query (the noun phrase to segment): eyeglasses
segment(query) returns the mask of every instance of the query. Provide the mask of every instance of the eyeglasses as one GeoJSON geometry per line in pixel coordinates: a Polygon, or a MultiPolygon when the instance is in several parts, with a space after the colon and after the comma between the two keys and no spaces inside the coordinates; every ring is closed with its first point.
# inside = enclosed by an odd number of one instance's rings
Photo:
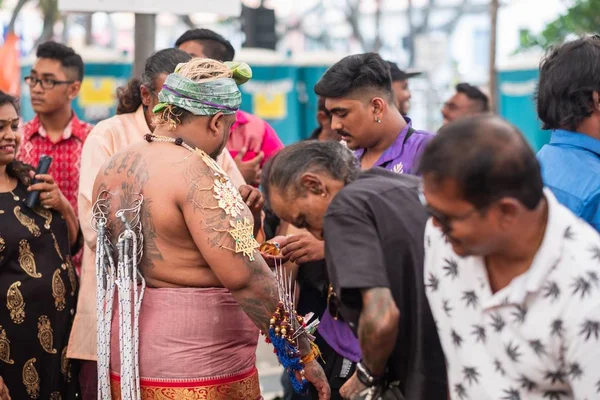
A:
{"type": "Polygon", "coordinates": [[[422,188],[420,188],[419,193],[419,199],[421,203],[429,215],[432,217],[441,225],[443,232],[449,232],[452,228],[452,224],[457,221],[462,221],[467,219],[473,215],[476,212],[481,210],[481,208],[473,208],[467,212],[461,215],[455,216],[451,216],[444,213],[429,206],[426,199],[422,188]]]}
{"type": "Polygon", "coordinates": [[[329,312],[333,317],[333,319],[337,321],[339,317],[339,313],[338,300],[337,296],[331,284],[330,283],[328,290],[327,303],[327,307],[329,312]]]}
{"type": "Polygon", "coordinates": [[[41,79],[32,76],[28,76],[24,78],[25,83],[31,88],[34,88],[39,82],[43,90],[44,89],[48,90],[52,89],[57,85],[74,83],[76,81],[63,81],[47,78],[41,79]]]}

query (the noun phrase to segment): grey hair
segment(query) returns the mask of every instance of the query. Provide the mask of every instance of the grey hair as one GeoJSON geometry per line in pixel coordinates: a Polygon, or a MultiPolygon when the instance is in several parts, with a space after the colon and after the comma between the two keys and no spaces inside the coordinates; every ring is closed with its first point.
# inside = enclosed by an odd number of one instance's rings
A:
{"type": "Polygon", "coordinates": [[[294,194],[302,192],[300,177],[307,172],[318,173],[326,173],[332,178],[347,184],[355,180],[360,172],[360,166],[353,153],[340,143],[333,141],[327,141],[307,140],[284,148],[266,164],[263,170],[261,182],[266,202],[270,204],[271,189],[275,188],[283,192],[292,190],[294,194]]]}

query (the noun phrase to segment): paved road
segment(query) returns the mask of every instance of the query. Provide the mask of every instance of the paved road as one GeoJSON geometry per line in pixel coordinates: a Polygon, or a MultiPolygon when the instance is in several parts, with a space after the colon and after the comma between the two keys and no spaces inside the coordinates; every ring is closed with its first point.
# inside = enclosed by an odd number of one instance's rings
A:
{"type": "Polygon", "coordinates": [[[262,394],[265,400],[272,400],[278,396],[282,396],[283,392],[280,380],[283,369],[279,364],[277,359],[273,352],[273,347],[264,343],[264,336],[260,336],[257,351],[257,366],[259,374],[262,394]]]}

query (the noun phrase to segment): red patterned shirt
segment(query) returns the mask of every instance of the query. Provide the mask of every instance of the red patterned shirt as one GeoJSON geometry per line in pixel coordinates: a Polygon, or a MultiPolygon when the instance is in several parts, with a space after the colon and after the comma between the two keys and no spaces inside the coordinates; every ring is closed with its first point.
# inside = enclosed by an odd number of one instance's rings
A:
{"type": "Polygon", "coordinates": [[[77,203],[80,169],[81,154],[84,142],[93,127],[90,123],[80,121],[74,113],[72,119],[65,129],[62,137],[57,143],[53,143],[47,136],[46,132],[37,116],[23,127],[23,139],[17,157],[21,161],[31,165],[36,168],[42,154],[52,157],[49,174],[53,176],[63,194],[77,212],[77,203]]]}

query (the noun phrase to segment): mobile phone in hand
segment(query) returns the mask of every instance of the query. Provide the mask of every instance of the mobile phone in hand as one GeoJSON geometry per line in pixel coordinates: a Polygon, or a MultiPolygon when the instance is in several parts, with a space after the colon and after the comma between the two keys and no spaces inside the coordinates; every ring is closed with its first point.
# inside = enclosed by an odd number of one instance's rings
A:
{"type": "MultiPolygon", "coordinates": [[[[47,174],[49,170],[52,159],[51,157],[43,154],[40,158],[38,166],[36,171],[36,175],[47,174]]],[[[39,203],[39,198],[40,194],[39,191],[31,191],[28,195],[25,203],[27,207],[32,208],[36,207],[39,203]]],[[[32,185],[40,182],[40,180],[34,178],[32,181],[32,185]]]]}

